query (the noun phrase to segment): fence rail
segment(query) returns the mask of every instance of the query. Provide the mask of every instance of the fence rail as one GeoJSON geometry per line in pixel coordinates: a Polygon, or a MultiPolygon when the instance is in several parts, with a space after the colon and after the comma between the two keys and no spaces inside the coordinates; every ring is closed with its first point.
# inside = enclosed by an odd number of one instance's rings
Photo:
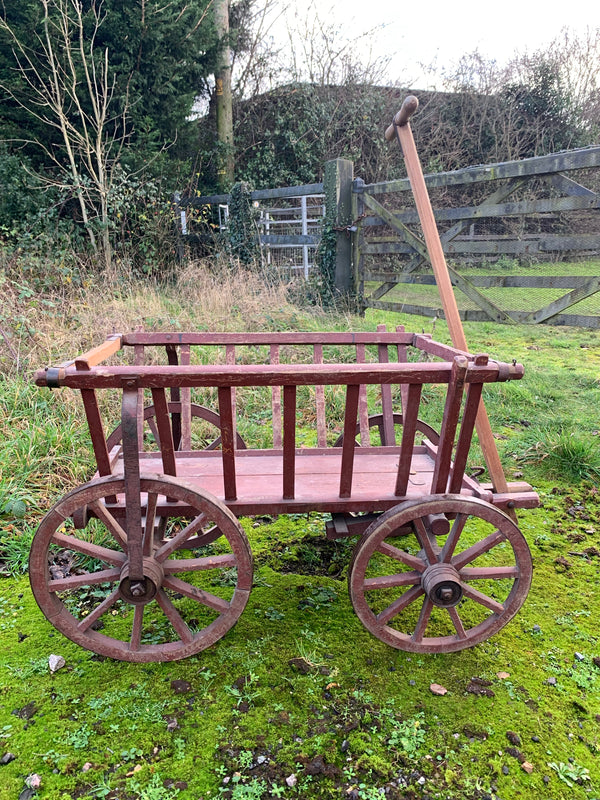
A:
{"type": "MultiPolygon", "coordinates": [[[[543,274],[522,262],[600,255],[600,145],[518,161],[468,167],[462,170],[425,176],[462,319],[566,325],[600,328],[600,268],[568,274],[543,274]]],[[[353,162],[338,158],[325,164],[325,182],[285,188],[255,190],[249,195],[259,214],[258,225],[262,256],[266,263],[282,266],[307,278],[312,268],[314,251],[319,246],[325,214],[335,232],[335,286],[341,293],[356,297],[360,309],[375,308],[431,316],[443,315],[413,200],[408,178],[367,185],[353,174],[353,162]]],[[[208,206],[227,207],[229,195],[175,198],[181,239],[194,239],[188,217],[190,209],[208,206]]]]}
{"type": "MultiPolygon", "coordinates": [[[[450,261],[449,268],[462,319],[600,327],[600,266],[594,275],[527,275],[522,265],[522,275],[474,274],[477,269],[490,272],[490,261],[515,260],[555,260],[566,255],[600,254],[600,197],[596,188],[600,175],[600,146],[518,161],[471,167],[457,171],[426,176],[443,249],[450,261]]],[[[361,306],[432,316],[443,315],[414,205],[408,179],[365,185],[359,178],[353,182],[353,276],[361,306]]]]}

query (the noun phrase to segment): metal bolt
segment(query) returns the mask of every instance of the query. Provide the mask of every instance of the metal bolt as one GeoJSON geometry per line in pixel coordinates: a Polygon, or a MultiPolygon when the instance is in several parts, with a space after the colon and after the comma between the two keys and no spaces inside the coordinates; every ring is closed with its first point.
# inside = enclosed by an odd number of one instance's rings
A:
{"type": "Polygon", "coordinates": [[[140,597],[146,595],[146,588],[144,583],[140,582],[130,584],[130,592],[131,596],[136,597],[140,597]]]}
{"type": "Polygon", "coordinates": [[[444,601],[448,601],[452,600],[453,596],[453,592],[452,588],[448,587],[444,587],[440,589],[439,595],[440,599],[444,601]]]}

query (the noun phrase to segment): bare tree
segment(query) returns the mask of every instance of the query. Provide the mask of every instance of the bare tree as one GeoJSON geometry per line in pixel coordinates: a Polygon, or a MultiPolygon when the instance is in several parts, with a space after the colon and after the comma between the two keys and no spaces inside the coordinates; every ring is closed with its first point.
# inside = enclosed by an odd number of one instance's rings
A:
{"type": "Polygon", "coordinates": [[[0,17],[0,28],[10,39],[16,67],[25,91],[18,91],[4,83],[0,85],[22,109],[59,135],[60,146],[57,151],[49,142],[53,136],[43,141],[40,136],[33,141],[55,167],[54,175],[43,178],[47,184],[73,191],[78,201],[84,225],[95,253],[101,250],[107,266],[111,263],[111,245],[109,227],[109,199],[112,169],[118,161],[127,136],[126,125],[127,101],[114,113],[114,84],[109,77],[109,54],[97,47],[96,38],[104,17],[102,0],[92,0],[85,16],[80,0],[40,0],[43,14],[36,49],[29,47],[21,41],[17,32],[4,17],[0,17]]]}

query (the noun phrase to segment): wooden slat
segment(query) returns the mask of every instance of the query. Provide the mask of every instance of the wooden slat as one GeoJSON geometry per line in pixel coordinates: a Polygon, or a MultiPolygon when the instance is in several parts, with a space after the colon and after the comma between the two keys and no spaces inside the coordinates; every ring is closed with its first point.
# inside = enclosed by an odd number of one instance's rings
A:
{"type": "Polygon", "coordinates": [[[125,494],[126,528],[128,540],[128,554],[129,566],[128,575],[130,581],[140,581],[144,579],[143,562],[143,537],[141,503],[140,462],[139,453],[141,445],[138,439],[137,430],[137,422],[139,414],[139,395],[135,382],[131,381],[123,389],[121,412],[122,444],[123,450],[123,468],[125,480],[125,494]]]}
{"type": "MultiPolygon", "coordinates": [[[[289,345],[308,345],[316,343],[353,346],[357,343],[372,344],[386,343],[397,344],[399,335],[395,332],[380,331],[336,332],[261,332],[185,333],[166,332],[160,333],[145,333],[139,331],[123,335],[122,339],[123,345],[132,346],[136,344],[164,346],[169,343],[199,345],[224,345],[228,344],[269,346],[270,344],[289,345]]],[[[402,337],[408,344],[411,339],[411,334],[403,334],[402,337]]]]}
{"type": "Polygon", "coordinates": [[[231,387],[218,387],[219,412],[221,431],[224,496],[226,500],[235,500],[237,496],[236,481],[235,452],[235,439],[233,411],[233,400],[231,387]]]}
{"type": "Polygon", "coordinates": [[[460,493],[469,452],[475,423],[483,389],[483,384],[471,383],[468,387],[466,400],[456,450],[449,487],[449,493],[460,493]]]}
{"type": "Polygon", "coordinates": [[[351,498],[354,457],[354,452],[356,445],[355,433],[356,429],[359,395],[359,385],[348,385],[346,392],[346,401],[345,410],[344,433],[342,452],[340,482],[340,489],[339,494],[340,498],[351,498]]]}
{"type": "MultiPolygon", "coordinates": [[[[371,444],[369,422],[367,388],[365,384],[360,384],[359,395],[359,406],[358,410],[359,418],[360,442],[363,447],[371,444]]],[[[357,363],[366,363],[366,349],[364,343],[360,343],[356,345],[356,359],[357,363]]]]}
{"type": "MultiPolygon", "coordinates": [[[[395,432],[393,418],[392,392],[391,385],[381,383],[381,390],[382,411],[383,419],[383,437],[382,445],[391,446],[395,445],[395,432]]],[[[389,359],[388,346],[384,344],[378,345],[378,357],[380,363],[388,363],[389,359]]],[[[376,329],[381,330],[385,329],[385,325],[378,325],[376,329]]]]}
{"type": "MultiPolygon", "coordinates": [[[[535,276],[499,275],[489,276],[476,276],[470,275],[469,280],[473,285],[482,288],[524,288],[547,289],[561,289],[586,288],[591,280],[590,276],[577,276],[569,275],[555,276],[551,275],[535,276]]],[[[393,281],[395,285],[402,284],[421,285],[436,286],[435,277],[431,274],[406,274],[405,272],[394,274],[387,272],[375,272],[371,271],[365,273],[365,281],[393,281]]]]}
{"type": "Polygon", "coordinates": [[[163,466],[163,472],[167,475],[176,476],[175,444],[168,407],[166,393],[164,389],[152,389],[152,397],[155,413],[155,420],[160,441],[160,447],[163,466]]]}
{"type": "MultiPolygon", "coordinates": [[[[138,438],[140,450],[141,452],[143,449],[144,425],[144,389],[140,388],[138,391],[138,415],[137,420],[138,438]]],[[[143,365],[145,360],[145,349],[143,344],[134,345],[134,365],[139,366],[143,365]]]]}
{"type": "MultiPolygon", "coordinates": [[[[450,172],[430,174],[425,177],[425,182],[428,189],[440,187],[467,185],[501,179],[546,175],[567,170],[600,166],[600,147],[596,146],[563,153],[534,157],[517,161],[507,162],[470,167],[450,172]]],[[[364,189],[373,194],[410,191],[411,187],[409,178],[407,178],[367,185],[364,189]]]]}
{"type": "MultiPolygon", "coordinates": [[[[175,449],[180,449],[181,445],[181,414],[179,411],[172,414],[170,422],[172,429],[172,437],[175,449]]],[[[178,351],[174,344],[168,344],[166,347],[167,359],[169,366],[177,367],[179,363],[178,351]]],[[[170,399],[175,403],[181,403],[180,387],[176,386],[172,386],[170,390],[170,399]]],[[[159,433],[160,436],[160,428],[159,433]]]]}
{"type": "Polygon", "coordinates": [[[98,468],[99,476],[111,475],[111,465],[103,425],[97,400],[95,389],[81,389],[81,394],[89,429],[93,448],[98,468]]]}
{"type": "Polygon", "coordinates": [[[411,384],[408,388],[407,397],[406,408],[403,412],[403,423],[401,447],[401,455],[399,460],[395,491],[396,496],[405,496],[407,493],[407,488],[410,475],[416,430],[422,386],[415,384],[411,384]]]}
{"type": "MultiPolygon", "coordinates": [[[[180,449],[184,451],[191,451],[191,389],[188,387],[182,387],[180,391],[181,395],[181,444],[180,449]]],[[[182,365],[189,365],[191,362],[191,349],[189,344],[183,344],[181,347],[181,361],[182,365]]]]}
{"type": "Polygon", "coordinates": [[[283,394],[284,395],[283,422],[283,499],[293,499],[295,495],[295,453],[296,417],[296,386],[285,386],[283,394]]]}
{"type": "Polygon", "coordinates": [[[562,297],[551,302],[543,308],[529,314],[525,317],[524,322],[529,323],[540,323],[554,316],[565,309],[600,291],[600,276],[593,278],[589,278],[586,284],[582,288],[575,289],[562,297]]]}
{"type": "Polygon", "coordinates": [[[432,494],[445,493],[449,474],[453,447],[460,411],[468,362],[465,357],[457,357],[454,362],[452,372],[452,379],[448,387],[438,450],[432,481],[432,494]]]}
{"type": "MultiPolygon", "coordinates": [[[[233,446],[235,450],[237,447],[237,439],[236,435],[237,423],[237,415],[236,392],[235,387],[232,387],[231,400],[232,398],[232,412],[233,434],[233,446]]],[[[236,361],[236,353],[235,344],[226,344],[226,363],[229,365],[235,365],[236,361]]]]}
{"type": "MultiPolygon", "coordinates": [[[[406,417],[408,400],[408,385],[403,382],[400,386],[402,410],[403,417],[406,417]]],[[[397,359],[399,363],[408,363],[407,350],[407,346],[404,344],[397,344],[397,359]]],[[[397,326],[396,331],[399,333],[404,333],[404,326],[397,326]]]]}
{"type": "MultiPolygon", "coordinates": [[[[315,388],[316,420],[317,428],[317,445],[320,447],[325,447],[327,443],[326,438],[325,397],[324,387],[318,384],[315,388]]],[[[313,360],[315,364],[323,364],[323,345],[319,343],[313,346],[313,360]]]]}
{"type": "MultiPolygon", "coordinates": [[[[281,390],[281,386],[272,386],[272,417],[273,439],[273,448],[279,448],[282,446],[282,417],[281,390]]],[[[278,344],[270,344],[270,364],[275,365],[280,363],[280,352],[278,344]]]]}

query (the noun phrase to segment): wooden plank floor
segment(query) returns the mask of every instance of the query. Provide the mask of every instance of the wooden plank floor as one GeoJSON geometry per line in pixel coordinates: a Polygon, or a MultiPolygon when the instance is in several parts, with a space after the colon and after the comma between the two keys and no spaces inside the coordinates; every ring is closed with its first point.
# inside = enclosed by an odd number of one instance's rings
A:
{"type": "MultiPolygon", "coordinates": [[[[226,503],[237,514],[288,513],[307,511],[337,512],[342,511],[372,511],[383,510],[395,505],[403,499],[394,494],[400,447],[380,448],[368,447],[355,449],[352,491],[350,499],[339,497],[342,448],[302,449],[296,450],[295,469],[296,473],[294,499],[283,499],[283,452],[273,450],[237,451],[235,457],[237,498],[226,503]]],[[[224,502],[224,491],[222,458],[219,450],[177,454],[177,477],[209,492],[224,502]]],[[[424,447],[417,447],[413,453],[409,483],[406,498],[425,496],[430,493],[434,462],[424,447]]],[[[155,454],[143,454],[140,465],[142,474],[163,474],[162,460],[155,454]]],[[[122,475],[124,462],[120,458],[115,464],[114,475],[122,475]]]]}

